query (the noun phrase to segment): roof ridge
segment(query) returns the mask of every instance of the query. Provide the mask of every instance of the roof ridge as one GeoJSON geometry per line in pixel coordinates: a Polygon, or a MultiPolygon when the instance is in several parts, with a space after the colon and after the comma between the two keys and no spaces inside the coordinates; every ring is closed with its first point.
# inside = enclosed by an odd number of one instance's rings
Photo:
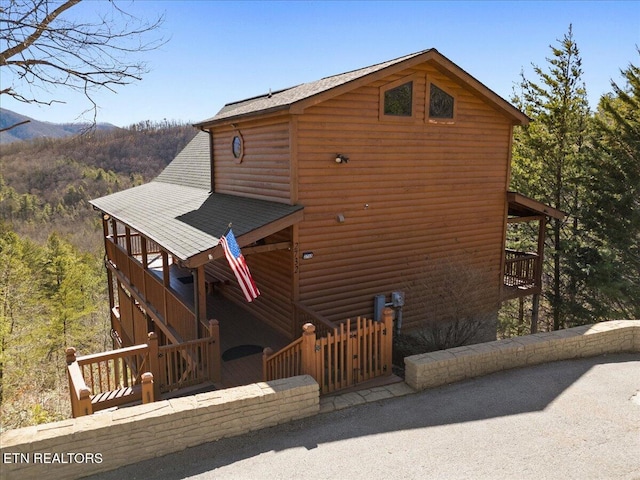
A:
{"type": "Polygon", "coordinates": [[[434,49],[427,49],[416,52],[391,59],[373,64],[338,73],[307,82],[300,83],[292,86],[261,94],[235,101],[227,103],[223,106],[227,107],[264,98],[269,98],[274,95],[306,85],[314,84],[326,80],[345,75],[349,75],[362,70],[371,69],[386,64],[392,65],[393,64],[427,52],[434,49]]]}
{"type": "Polygon", "coordinates": [[[392,65],[399,62],[427,52],[434,49],[426,49],[421,51],[420,51],[398,57],[366,66],[347,71],[332,75],[327,76],[315,81],[308,83],[315,83],[315,82],[353,73],[363,70],[370,69],[386,64],[392,65]]]}

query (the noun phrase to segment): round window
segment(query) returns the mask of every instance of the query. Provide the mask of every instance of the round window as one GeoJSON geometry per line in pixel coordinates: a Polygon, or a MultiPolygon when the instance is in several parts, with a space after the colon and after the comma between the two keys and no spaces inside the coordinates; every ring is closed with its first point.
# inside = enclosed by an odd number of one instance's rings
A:
{"type": "Polygon", "coordinates": [[[240,159],[242,156],[242,139],[238,136],[234,136],[233,140],[232,141],[232,151],[233,155],[236,159],[240,159]]]}

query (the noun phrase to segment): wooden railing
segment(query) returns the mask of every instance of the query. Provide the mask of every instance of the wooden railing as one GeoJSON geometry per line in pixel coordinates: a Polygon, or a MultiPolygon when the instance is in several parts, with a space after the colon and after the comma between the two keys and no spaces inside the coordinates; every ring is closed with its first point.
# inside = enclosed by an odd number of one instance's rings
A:
{"type": "Polygon", "coordinates": [[[505,261],[504,284],[509,287],[531,286],[538,285],[539,281],[539,257],[536,253],[521,252],[514,250],[507,249],[505,252],[505,261]]]}
{"type": "Polygon", "coordinates": [[[297,339],[276,353],[270,348],[265,348],[263,352],[263,378],[272,380],[275,379],[292,377],[303,374],[302,346],[304,337],[306,332],[313,333],[315,341],[315,327],[309,323],[303,327],[303,336],[297,339]]]}
{"type": "MultiPolygon", "coordinates": [[[[183,340],[193,340],[198,338],[196,327],[195,314],[189,306],[169,287],[164,286],[162,280],[149,270],[143,268],[142,264],[135,258],[128,256],[126,250],[108,240],[107,245],[107,257],[110,262],[109,268],[118,270],[125,277],[120,280],[128,289],[135,289],[145,309],[151,308],[161,319],[175,330],[183,340]]],[[[125,242],[118,236],[119,243],[125,242]]]]}
{"type": "Polygon", "coordinates": [[[316,334],[320,336],[324,336],[331,332],[335,328],[339,325],[331,321],[317,312],[314,311],[310,308],[298,302],[294,302],[295,315],[296,321],[296,330],[299,332],[305,324],[309,323],[314,325],[315,327],[316,334]]]}
{"type": "Polygon", "coordinates": [[[190,386],[210,382],[215,383],[221,381],[221,363],[219,333],[219,326],[217,320],[210,320],[208,325],[204,327],[207,332],[206,338],[199,339],[174,345],[160,346],[158,352],[160,365],[158,375],[159,391],[163,393],[190,386]]]}
{"type": "MultiPolygon", "coordinates": [[[[142,236],[136,232],[129,235],[130,241],[131,252],[129,253],[132,255],[142,255],[142,236]]],[[[147,243],[146,248],[147,254],[156,254],[161,253],[162,249],[157,243],[151,240],[147,239],[146,242],[147,243]]],[[[118,243],[116,244],[126,251],[126,234],[118,234],[116,237],[116,241],[111,243],[118,243]]],[[[108,237],[112,240],[114,237],[108,237]]]]}
{"type": "Polygon", "coordinates": [[[201,326],[207,337],[179,344],[158,347],[158,336],[152,332],[148,334],[148,343],[80,357],[76,357],[76,349],[71,347],[66,350],[68,378],[73,417],[91,414],[96,411],[137,401],[148,403],[160,398],[160,394],[189,386],[210,382],[221,382],[221,364],[219,334],[219,326],[217,320],[210,320],[207,324],[201,326]]]}
{"type": "MultiPolygon", "coordinates": [[[[91,414],[96,411],[141,400],[145,403],[154,401],[155,397],[153,377],[150,371],[157,370],[157,356],[150,355],[150,348],[148,344],[135,346],[101,353],[77,357],[75,348],[71,347],[66,350],[67,369],[72,409],[72,413],[74,417],[91,414]]],[[[151,333],[149,338],[155,340],[157,347],[157,337],[151,333]]]]}
{"type": "Polygon", "coordinates": [[[265,381],[305,374],[313,376],[318,383],[322,394],[333,392],[379,376],[392,375],[392,354],[393,310],[386,308],[381,323],[359,317],[352,321],[345,321],[324,336],[316,337],[316,327],[310,323],[304,324],[302,336],[275,354],[266,348],[263,354],[263,376],[265,381]]]}

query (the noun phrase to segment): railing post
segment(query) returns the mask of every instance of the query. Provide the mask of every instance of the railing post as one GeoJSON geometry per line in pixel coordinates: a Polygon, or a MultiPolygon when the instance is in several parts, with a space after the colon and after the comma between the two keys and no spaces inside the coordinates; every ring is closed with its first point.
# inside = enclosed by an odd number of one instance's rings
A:
{"type": "Polygon", "coordinates": [[[315,346],[316,340],[315,326],[309,322],[303,325],[301,353],[301,373],[310,375],[314,377],[319,384],[320,382],[317,377],[316,358],[315,346]]]}
{"type": "Polygon", "coordinates": [[[142,374],[142,404],[151,403],[155,401],[155,396],[154,389],[155,391],[154,380],[154,375],[150,372],[146,372],[142,374]]]}
{"type": "Polygon", "coordinates": [[[392,308],[386,307],[383,312],[383,321],[385,328],[386,332],[384,348],[385,353],[384,364],[386,367],[386,375],[392,375],[392,359],[393,337],[393,322],[394,312],[392,308]]]}
{"type": "MultiPolygon", "coordinates": [[[[148,344],[149,348],[148,352],[149,358],[149,369],[153,377],[151,378],[155,378],[159,381],[153,382],[153,393],[155,398],[160,398],[160,380],[159,355],[158,338],[156,332],[148,332],[148,344]]],[[[144,378],[145,372],[142,376],[144,383],[144,378]]]]}
{"type": "Polygon", "coordinates": [[[69,370],[68,366],[76,361],[76,349],[73,347],[69,347],[65,349],[67,369],[67,374],[69,389],[72,412],[72,416],[75,418],[78,412],[78,407],[77,402],[75,396],[75,391],[71,376],[69,370]]]}
{"type": "Polygon", "coordinates": [[[86,387],[79,389],[78,408],[77,414],[74,414],[74,418],[80,416],[90,415],[94,412],[92,410],[91,395],[90,390],[86,387]]]}
{"type": "Polygon", "coordinates": [[[67,347],[65,351],[66,357],[66,361],[67,365],[68,365],[76,361],[76,349],[73,347],[67,347]]]}
{"type": "Polygon", "coordinates": [[[73,347],[68,347],[65,351],[67,367],[67,373],[72,411],[72,416],[75,418],[86,415],[92,414],[91,393],[84,383],[81,375],[83,370],[77,365],[76,349],[73,347]],[[79,382],[74,382],[69,368],[74,368],[74,374],[77,378],[79,382]],[[83,383],[82,387],[76,388],[76,383],[83,383]]]}
{"type": "Polygon", "coordinates": [[[217,383],[221,382],[221,362],[220,341],[219,324],[218,320],[210,319],[208,324],[210,340],[210,346],[208,350],[209,354],[209,359],[208,357],[210,379],[213,383],[217,383]]]}
{"type": "Polygon", "coordinates": [[[263,349],[263,353],[262,357],[263,361],[263,381],[268,381],[271,379],[269,375],[267,362],[268,356],[269,358],[273,354],[273,350],[269,347],[263,349]]]}

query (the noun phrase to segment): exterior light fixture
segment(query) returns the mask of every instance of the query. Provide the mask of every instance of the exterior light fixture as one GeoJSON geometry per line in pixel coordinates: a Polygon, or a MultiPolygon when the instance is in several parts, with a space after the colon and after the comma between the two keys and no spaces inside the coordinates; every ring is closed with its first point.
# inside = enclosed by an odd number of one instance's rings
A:
{"type": "Polygon", "coordinates": [[[348,163],[349,159],[350,158],[345,155],[339,153],[336,155],[335,162],[338,164],[343,164],[348,163]]]}

